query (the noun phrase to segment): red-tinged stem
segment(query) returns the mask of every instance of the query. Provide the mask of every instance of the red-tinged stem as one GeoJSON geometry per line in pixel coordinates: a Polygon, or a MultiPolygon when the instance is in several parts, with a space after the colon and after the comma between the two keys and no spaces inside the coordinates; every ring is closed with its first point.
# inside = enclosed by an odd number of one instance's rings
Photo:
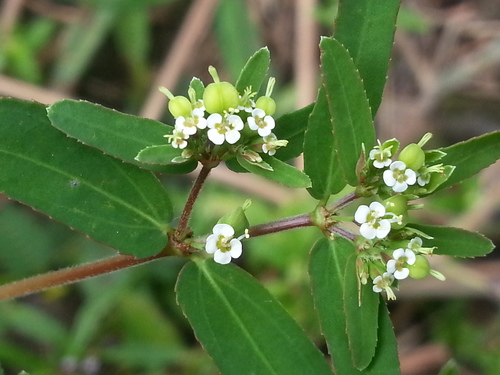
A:
{"type": "Polygon", "coordinates": [[[201,170],[195,181],[188,197],[182,213],[179,220],[178,226],[176,232],[177,239],[181,240],[185,237],[189,222],[189,219],[195,203],[198,196],[209,173],[212,168],[204,165],[201,170]]]}
{"type": "Polygon", "coordinates": [[[11,299],[42,291],[52,287],[73,283],[79,281],[100,275],[116,271],[152,261],[170,255],[165,252],[149,257],[139,259],[130,255],[119,255],[106,259],[60,270],[47,273],[0,286],[0,301],[11,299]]]}
{"type": "Polygon", "coordinates": [[[312,226],[314,225],[311,219],[310,214],[301,214],[295,216],[289,217],[271,222],[266,223],[250,227],[248,232],[250,237],[254,237],[283,231],[297,228],[302,227],[312,226]]]}

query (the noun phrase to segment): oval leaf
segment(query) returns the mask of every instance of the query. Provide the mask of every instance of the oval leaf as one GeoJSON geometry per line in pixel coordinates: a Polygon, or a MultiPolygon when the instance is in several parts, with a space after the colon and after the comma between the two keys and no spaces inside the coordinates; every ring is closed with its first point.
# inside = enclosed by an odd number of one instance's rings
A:
{"type": "MultiPolygon", "coordinates": [[[[395,375],[400,373],[396,339],[385,303],[380,303],[379,318],[378,341],[374,356],[369,366],[361,372],[354,366],[347,331],[346,313],[344,309],[343,295],[344,283],[344,272],[348,259],[355,251],[353,244],[340,236],[332,241],[325,238],[318,241],[311,251],[309,270],[314,301],[319,318],[322,332],[326,339],[329,351],[333,359],[333,363],[337,374],[395,375]]],[[[358,322],[358,331],[361,330],[362,323],[358,322]]]]}
{"type": "Polygon", "coordinates": [[[464,180],[474,175],[495,162],[500,158],[500,131],[497,131],[467,140],[439,150],[447,154],[438,161],[446,165],[451,165],[456,167],[449,179],[436,189],[439,190],[449,187],[464,180]]]}
{"type": "Polygon", "coordinates": [[[314,107],[314,102],[312,104],[290,113],[282,115],[276,121],[276,125],[274,132],[278,139],[288,140],[288,145],[277,150],[275,157],[284,161],[289,160],[298,156],[303,152],[304,135],[308,122],[309,117],[314,107]]]}
{"type": "Polygon", "coordinates": [[[173,147],[169,144],[164,145],[156,145],[147,147],[139,152],[135,159],[143,163],[162,165],[175,164],[179,164],[171,161],[176,158],[181,158],[181,150],[173,147]]]}
{"type": "Polygon", "coordinates": [[[357,255],[353,254],[348,258],[345,270],[344,297],[344,306],[346,317],[346,322],[348,339],[354,365],[357,369],[362,370],[369,366],[374,357],[378,338],[377,332],[378,328],[379,295],[372,290],[372,285],[367,284],[363,285],[358,281],[356,266],[357,255]]]}
{"type": "Polygon", "coordinates": [[[192,326],[197,338],[212,357],[223,374],[332,374],[331,369],[320,352],[307,337],[303,331],[274,297],[256,280],[243,270],[231,264],[221,266],[211,260],[188,262],[181,272],[176,286],[177,300],[192,326]]]}
{"type": "Polygon", "coordinates": [[[396,20],[401,0],[357,0],[355,1],[340,1],[337,17],[335,21],[335,29],[334,36],[348,51],[362,79],[370,105],[373,118],[380,104],[385,83],[394,39],[394,34],[396,27],[396,20]]]}
{"type": "Polygon", "coordinates": [[[324,89],[320,89],[317,100],[313,110],[309,118],[308,126],[304,138],[304,171],[311,179],[312,183],[312,187],[308,189],[309,193],[316,199],[326,199],[331,195],[340,192],[346,184],[342,175],[339,164],[335,147],[334,133],[329,114],[329,106],[324,89]]]}
{"type": "Polygon", "coordinates": [[[270,53],[267,47],[265,47],[260,49],[252,55],[245,65],[239,76],[235,86],[239,93],[242,94],[246,88],[251,87],[252,92],[258,92],[264,80],[270,65],[270,53]]]}
{"type": "Polygon", "coordinates": [[[99,151],[83,145],[69,138],[51,126],[46,114],[45,106],[35,103],[3,98],[0,102],[0,162],[2,166],[0,177],[0,190],[9,196],[47,214],[53,218],[87,234],[94,239],[117,248],[122,252],[140,257],[151,256],[161,251],[167,242],[166,230],[172,217],[171,204],[161,184],[152,173],[122,162],[114,158],[104,155],[99,151]]]}
{"type": "Polygon", "coordinates": [[[83,143],[99,149],[105,153],[130,163],[138,165],[144,168],[166,173],[188,173],[196,168],[196,163],[160,167],[141,163],[135,159],[138,153],[145,148],[152,145],[167,144],[164,135],[172,133],[172,127],[153,120],[125,114],[90,102],[65,99],[55,103],[48,108],[47,112],[52,125],[72,137],[77,139],[83,143]]]}
{"type": "Polygon", "coordinates": [[[335,144],[340,165],[346,181],[353,186],[357,185],[356,167],[362,151],[362,144],[369,150],[375,142],[375,132],[369,106],[360,76],[351,58],[345,48],[336,40],[323,37],[320,44],[322,50],[321,59],[321,64],[323,79],[323,86],[325,87],[335,139],[335,144]]]}
{"type": "Polygon", "coordinates": [[[262,155],[262,159],[274,170],[268,170],[252,164],[245,159],[239,154],[237,156],[237,160],[240,165],[248,171],[261,176],[280,183],[286,186],[296,188],[306,188],[311,186],[311,181],[307,175],[294,167],[271,156],[262,155]]]}
{"type": "Polygon", "coordinates": [[[458,257],[474,257],[483,256],[489,253],[494,249],[494,245],[490,240],[479,233],[467,231],[459,228],[438,226],[432,226],[416,224],[409,224],[408,226],[416,229],[434,238],[432,239],[423,239],[425,247],[436,247],[433,253],[439,255],[448,255],[458,257]]]}

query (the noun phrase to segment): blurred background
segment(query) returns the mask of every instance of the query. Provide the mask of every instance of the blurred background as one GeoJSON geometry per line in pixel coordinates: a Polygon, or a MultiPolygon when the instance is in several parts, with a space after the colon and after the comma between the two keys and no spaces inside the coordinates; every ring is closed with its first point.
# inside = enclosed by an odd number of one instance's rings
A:
{"type": "MultiPolygon", "coordinates": [[[[0,4],[0,94],[49,104],[64,98],[86,99],[121,111],[173,123],[166,109],[166,98],[156,89],[162,84],[178,95],[185,95],[190,80],[194,75],[209,83],[208,65],[216,66],[222,79],[234,81],[249,56],[263,45],[270,48],[272,60],[270,73],[277,81],[273,96],[277,102],[279,115],[314,102],[319,81],[319,36],[331,35],[337,8],[337,0],[2,0],[0,4]]],[[[35,374],[218,374],[218,370],[199,345],[175,301],[175,279],[185,260],[170,258],[0,304],[0,361],[6,374],[17,374],[23,370],[35,374]]],[[[417,141],[428,130],[435,135],[428,147],[446,146],[500,128],[500,0],[403,0],[384,100],[376,119],[378,136],[382,141],[396,136],[404,144],[417,141]]],[[[432,279],[403,282],[396,302],[389,304],[398,339],[402,369],[405,375],[438,374],[441,367],[453,358],[461,375],[500,374],[500,257],[497,249],[484,259],[464,260],[433,257],[433,267],[447,276],[445,283],[432,279]]],[[[0,284],[113,255],[117,251],[100,245],[30,209],[0,195],[0,284]]],[[[320,234],[314,227],[249,240],[239,264],[259,279],[277,297],[323,351],[327,352],[314,313],[307,272],[308,251],[320,234]]],[[[252,225],[312,210],[315,204],[305,191],[293,191],[255,177],[215,170],[195,209],[192,224],[197,233],[208,232],[219,217],[251,198],[253,203],[247,212],[252,225]]],[[[500,167],[497,163],[475,177],[426,201],[425,209],[415,213],[414,220],[480,231],[499,244],[500,167]]],[[[191,176],[163,176],[178,213],[182,210],[191,176]]]]}

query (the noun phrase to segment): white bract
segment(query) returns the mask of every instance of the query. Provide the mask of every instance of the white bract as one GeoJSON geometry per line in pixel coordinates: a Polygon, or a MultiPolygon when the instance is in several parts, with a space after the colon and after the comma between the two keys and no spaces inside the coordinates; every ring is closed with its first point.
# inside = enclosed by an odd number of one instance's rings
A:
{"type": "Polygon", "coordinates": [[[416,173],[412,170],[406,168],[406,164],[401,161],[396,161],[391,164],[388,170],[384,171],[383,175],[383,179],[386,185],[392,188],[394,192],[403,192],[407,190],[408,186],[416,183],[416,173]]]}
{"type": "Polygon", "coordinates": [[[372,286],[373,291],[379,293],[385,290],[387,294],[388,299],[393,300],[397,299],[393,291],[390,286],[391,286],[393,281],[394,281],[394,277],[390,272],[386,272],[382,275],[380,275],[376,277],[373,281],[373,288],[372,286]]]}
{"type": "Polygon", "coordinates": [[[393,274],[396,279],[400,280],[404,279],[408,277],[410,270],[405,266],[409,265],[413,265],[415,263],[416,259],[415,253],[409,249],[398,248],[393,253],[393,258],[387,262],[387,272],[393,274]]]}
{"type": "Polygon", "coordinates": [[[371,150],[369,154],[369,158],[374,161],[373,162],[373,166],[380,169],[384,168],[390,165],[392,161],[391,158],[391,153],[390,149],[386,148],[387,149],[383,149],[381,145],[379,140],[379,145],[374,147],[375,148],[371,150]]]}
{"type": "Polygon", "coordinates": [[[177,128],[174,128],[173,133],[170,135],[165,135],[165,136],[172,145],[172,147],[176,148],[183,149],[188,145],[187,140],[190,136],[184,132],[184,131],[177,128]]]}
{"type": "Polygon", "coordinates": [[[251,115],[247,120],[247,122],[251,130],[257,130],[259,135],[263,137],[270,135],[272,130],[275,126],[275,122],[272,116],[266,115],[265,111],[259,108],[254,108],[251,115]]]}
{"type": "Polygon", "coordinates": [[[386,208],[379,202],[372,202],[370,206],[362,205],[359,206],[354,215],[355,221],[361,224],[360,229],[361,235],[367,239],[373,239],[376,237],[380,239],[385,238],[390,231],[391,227],[391,220],[382,218],[386,215],[386,208]]]}
{"type": "Polygon", "coordinates": [[[208,137],[210,141],[217,145],[222,145],[225,141],[230,144],[236,143],[241,137],[240,132],[244,126],[243,122],[239,116],[235,115],[228,115],[224,117],[220,113],[215,113],[210,115],[207,119],[208,133],[208,137]]]}
{"type": "Polygon", "coordinates": [[[234,234],[234,230],[233,227],[227,224],[216,224],[213,229],[213,234],[208,237],[206,241],[205,250],[210,254],[214,254],[214,261],[220,264],[228,264],[232,258],[237,258],[241,256],[242,252],[242,245],[239,238],[233,238],[234,234]]]}
{"type": "Polygon", "coordinates": [[[286,140],[278,140],[275,134],[271,132],[268,136],[264,136],[263,139],[264,143],[262,145],[262,151],[267,154],[271,156],[275,154],[277,148],[286,146],[289,142],[286,140]]]}

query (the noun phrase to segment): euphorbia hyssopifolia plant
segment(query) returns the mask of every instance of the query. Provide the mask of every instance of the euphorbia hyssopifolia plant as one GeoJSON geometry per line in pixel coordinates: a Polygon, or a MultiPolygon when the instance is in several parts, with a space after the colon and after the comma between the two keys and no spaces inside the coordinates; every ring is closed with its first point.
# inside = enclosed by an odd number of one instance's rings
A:
{"type": "Polygon", "coordinates": [[[408,277],[419,279],[431,275],[443,280],[444,276],[430,268],[428,258],[436,253],[468,258],[484,255],[492,250],[492,243],[481,235],[454,228],[412,224],[411,211],[422,206],[411,202],[446,189],[493,163],[499,156],[500,133],[492,133],[441,149],[427,149],[428,133],[415,143],[401,146],[397,139],[376,142],[373,120],[382,97],[399,3],[395,0],[341,1],[333,38],[323,38],[320,42],[322,79],[316,103],[274,119],[276,104],[271,97],[275,80],[270,77],[264,95],[259,94],[269,66],[269,53],[266,47],[256,52],[246,63],[236,83],[221,82],[214,67],[208,68],[214,80],[207,85],[194,77],[186,96],[175,96],[165,88],[160,89],[169,97],[169,109],[175,120],[175,126],[127,115],[84,101],[64,100],[49,106],[7,98],[0,99],[0,189],[7,195],[119,250],[119,256],[0,286],[0,299],[6,299],[165,257],[176,256],[189,258],[177,280],[177,299],[200,341],[224,374],[332,374],[331,366],[292,318],[258,281],[230,261],[244,255],[245,242],[266,234],[313,225],[321,236],[311,250],[309,262],[311,285],[320,324],[337,374],[397,374],[399,367],[395,338],[384,299],[395,299],[399,281],[408,277]],[[252,226],[245,213],[248,203],[219,219],[211,233],[193,233],[189,223],[191,212],[209,172],[223,162],[236,173],[251,172],[293,188],[305,188],[319,202],[312,212],[252,226]],[[199,164],[201,168],[178,220],[174,222],[171,202],[155,174],[181,174],[192,172],[199,164]],[[303,153],[304,173],[285,162],[303,153]],[[345,222],[357,223],[359,230],[352,230],[345,222]]]}

